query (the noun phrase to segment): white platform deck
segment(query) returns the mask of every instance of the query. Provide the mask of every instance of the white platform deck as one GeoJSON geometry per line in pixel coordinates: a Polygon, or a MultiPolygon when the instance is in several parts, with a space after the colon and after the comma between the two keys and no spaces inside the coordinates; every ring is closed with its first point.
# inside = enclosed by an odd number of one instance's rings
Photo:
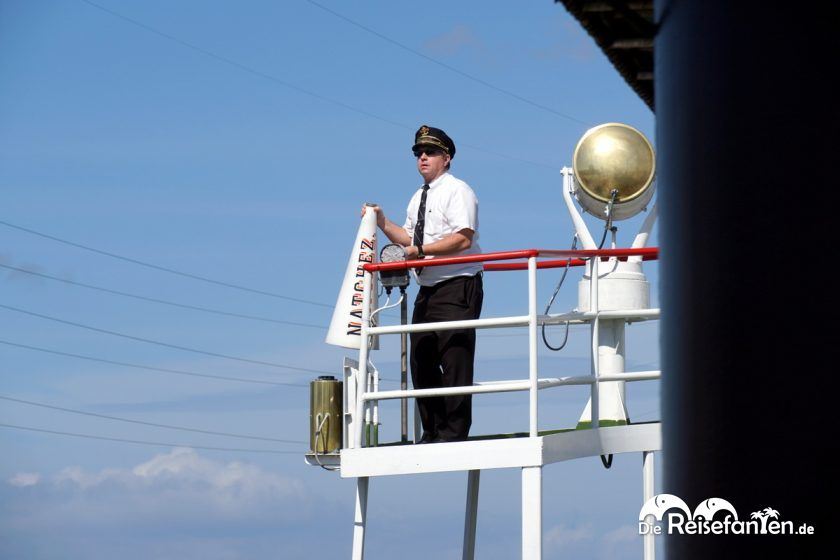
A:
{"type": "MultiPolygon", "coordinates": [[[[326,465],[340,465],[341,478],[366,477],[456,471],[461,471],[540,466],[578,458],[632,452],[655,451],[661,450],[661,431],[659,423],[645,423],[594,429],[574,430],[535,437],[515,437],[420,445],[392,445],[342,450],[339,462],[337,457],[322,457],[321,462],[326,465]]],[[[316,464],[308,455],[307,462],[316,464]]]]}

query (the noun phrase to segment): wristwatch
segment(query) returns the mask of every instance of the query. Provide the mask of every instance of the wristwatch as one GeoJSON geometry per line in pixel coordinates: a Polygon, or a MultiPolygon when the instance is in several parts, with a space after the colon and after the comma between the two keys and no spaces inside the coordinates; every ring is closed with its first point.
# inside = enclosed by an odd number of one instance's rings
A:
{"type": "Polygon", "coordinates": [[[423,246],[424,245],[421,244],[417,245],[417,247],[418,251],[417,256],[418,259],[426,258],[424,257],[426,256],[423,250],[423,246]]]}

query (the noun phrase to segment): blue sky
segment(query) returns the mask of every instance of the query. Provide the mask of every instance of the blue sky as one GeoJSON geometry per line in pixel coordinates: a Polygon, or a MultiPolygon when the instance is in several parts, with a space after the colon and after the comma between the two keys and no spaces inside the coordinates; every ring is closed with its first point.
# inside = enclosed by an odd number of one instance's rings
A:
{"type": "MultiPolygon", "coordinates": [[[[459,146],[452,173],[470,183],[480,198],[481,245],[486,250],[569,247],[573,230],[560,197],[560,172],[586,128],[608,121],[626,122],[653,138],[653,117],[564,8],[551,2],[365,3],[155,1],[5,0],[0,4],[0,301],[1,422],[0,441],[0,556],[7,558],[293,558],[350,554],[353,482],[302,464],[308,427],[308,382],[321,371],[338,374],[342,357],[353,353],[322,343],[364,201],[377,201],[396,222],[419,181],[409,147],[420,123],[444,128],[459,146]],[[20,401],[145,422],[289,441],[281,442],[176,430],[76,414],[20,401]],[[119,439],[280,453],[144,445],[30,431],[22,427],[119,439]],[[78,245],[261,292],[226,287],[82,249],[78,245]],[[185,305],[262,318],[245,318],[167,305],[86,288],[79,283],[185,305]]],[[[642,542],[632,533],[641,503],[640,457],[622,455],[607,472],[596,458],[546,468],[544,521],[546,557],[636,558],[642,542]]],[[[465,473],[372,480],[368,558],[459,558],[465,473]],[[412,545],[431,532],[440,536],[427,550],[412,545]]],[[[481,558],[513,558],[519,551],[519,472],[509,470],[484,473],[479,507],[478,554],[481,558]]],[[[526,337],[508,329],[479,335],[477,372],[485,380],[527,376],[526,337]]],[[[473,433],[527,428],[525,395],[478,397],[473,433]]],[[[484,317],[523,313],[527,302],[523,273],[498,273],[487,276],[484,317]]],[[[564,389],[541,395],[541,428],[571,426],[587,400],[585,389],[564,389]]],[[[587,372],[587,330],[573,329],[569,346],[558,355],[541,349],[544,376],[587,372]]],[[[633,370],[659,367],[656,324],[628,328],[628,364],[633,370]]],[[[658,418],[658,384],[647,382],[627,388],[631,418],[658,418]]],[[[395,341],[387,341],[373,358],[385,377],[399,377],[395,341]]],[[[570,274],[554,310],[574,308],[579,271],[570,274]]],[[[547,270],[539,279],[540,307],[549,298],[560,273],[547,270]]],[[[397,408],[384,411],[383,438],[398,438],[397,408]]],[[[628,244],[640,221],[620,222],[619,244],[628,244]]],[[[656,264],[647,267],[656,302],[656,264]]]]}

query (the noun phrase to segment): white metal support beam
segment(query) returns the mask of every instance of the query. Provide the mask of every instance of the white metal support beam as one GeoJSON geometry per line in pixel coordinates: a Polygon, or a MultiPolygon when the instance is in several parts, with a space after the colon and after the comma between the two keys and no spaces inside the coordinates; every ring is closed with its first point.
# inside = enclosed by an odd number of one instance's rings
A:
{"type": "Polygon", "coordinates": [[[599,315],[598,286],[598,269],[599,257],[590,259],[590,312],[595,313],[595,317],[591,324],[591,372],[597,381],[591,384],[590,396],[591,410],[591,428],[599,428],[601,416],[600,411],[600,386],[597,380],[600,373],[599,356],[598,350],[599,346],[599,323],[600,319],[599,315]]]}
{"type": "Polygon", "coordinates": [[[542,560],[542,467],[524,467],[522,471],[522,560],[542,560]]]}
{"type": "Polygon", "coordinates": [[[364,421],[365,415],[365,405],[364,394],[367,389],[369,348],[368,331],[370,327],[370,307],[372,283],[372,274],[366,271],[363,280],[363,298],[361,324],[361,339],[358,376],[356,381],[357,395],[354,423],[356,423],[352,440],[352,447],[361,448],[363,444],[363,433],[365,429],[364,421]]]}
{"type": "Polygon", "coordinates": [[[364,560],[364,555],[365,536],[367,513],[367,506],[369,483],[369,477],[359,477],[357,480],[355,514],[353,539],[352,560],[364,560]]]}
{"type": "Polygon", "coordinates": [[[474,560],[475,550],[475,542],[477,519],[477,511],[480,477],[480,470],[470,470],[468,476],[465,521],[462,560],[474,560]]]}
{"type": "Polygon", "coordinates": [[[530,437],[536,437],[538,434],[538,392],[539,386],[537,356],[537,330],[536,275],[537,269],[535,256],[528,259],[529,327],[529,433],[530,437]]]}
{"type": "MultiPolygon", "coordinates": [[[[643,463],[643,505],[654,496],[655,489],[654,482],[654,451],[645,451],[642,453],[643,463]]],[[[653,531],[643,536],[643,556],[644,560],[655,560],[655,544],[653,531]]],[[[653,522],[653,519],[646,519],[645,521],[653,522]]]]}

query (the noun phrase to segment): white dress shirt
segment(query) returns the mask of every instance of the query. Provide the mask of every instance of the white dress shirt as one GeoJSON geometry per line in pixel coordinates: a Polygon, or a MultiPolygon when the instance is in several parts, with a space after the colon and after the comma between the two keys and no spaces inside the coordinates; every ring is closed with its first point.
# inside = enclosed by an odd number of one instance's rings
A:
{"type": "MultiPolygon", "coordinates": [[[[463,229],[468,228],[475,232],[470,248],[447,257],[482,253],[478,241],[478,199],[469,185],[446,172],[431,183],[427,194],[423,241],[424,246],[444,238],[463,229]]],[[[419,286],[431,286],[445,280],[459,276],[469,276],[474,275],[483,269],[482,263],[465,263],[423,268],[422,273],[416,276],[419,286]]],[[[403,227],[409,236],[413,238],[421,196],[423,191],[422,186],[414,195],[408,204],[406,220],[403,227]]],[[[428,260],[435,256],[427,256],[428,260]]]]}

